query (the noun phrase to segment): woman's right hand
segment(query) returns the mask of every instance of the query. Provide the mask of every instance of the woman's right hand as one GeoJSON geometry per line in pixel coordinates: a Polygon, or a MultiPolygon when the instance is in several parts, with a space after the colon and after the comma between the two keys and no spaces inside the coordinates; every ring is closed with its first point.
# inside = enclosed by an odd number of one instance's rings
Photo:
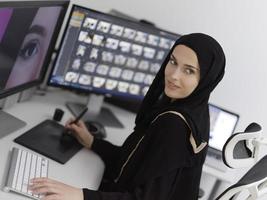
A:
{"type": "Polygon", "coordinates": [[[86,126],[84,122],[80,120],[81,121],[77,121],[79,122],[75,124],[73,123],[71,124],[72,121],[74,121],[74,119],[69,119],[66,124],[65,127],[65,128],[69,129],[73,131],[73,133],[72,133],[79,142],[80,143],[85,147],[89,149],[91,149],[92,144],[93,144],[94,137],[89,131],[86,126]]]}

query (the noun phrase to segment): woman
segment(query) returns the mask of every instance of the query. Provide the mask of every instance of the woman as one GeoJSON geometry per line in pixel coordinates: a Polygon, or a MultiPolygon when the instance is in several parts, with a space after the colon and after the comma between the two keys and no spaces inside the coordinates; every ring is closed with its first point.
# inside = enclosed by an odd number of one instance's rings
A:
{"type": "Polygon", "coordinates": [[[45,200],[55,199],[68,200],[116,200],[120,199],[127,200],[192,200],[197,199],[202,168],[206,155],[209,136],[209,116],[208,105],[209,95],[222,78],[224,74],[225,58],[222,48],[212,37],[200,33],[196,33],[183,36],[177,40],[162,66],[143,101],[139,112],[136,118],[136,125],[134,131],[120,148],[105,141],[96,139],[87,131],[82,121],[76,125],[67,124],[67,128],[73,129],[76,137],[84,146],[98,153],[105,163],[106,167],[102,182],[98,191],[75,188],[56,181],[44,178],[33,180],[32,192],[47,194],[45,200]]]}

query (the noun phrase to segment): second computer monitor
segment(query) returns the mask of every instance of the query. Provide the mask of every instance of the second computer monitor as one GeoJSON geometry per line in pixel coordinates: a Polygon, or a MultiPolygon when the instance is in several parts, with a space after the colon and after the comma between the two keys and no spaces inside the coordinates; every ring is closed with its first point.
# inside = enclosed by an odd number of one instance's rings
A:
{"type": "Polygon", "coordinates": [[[152,26],[135,21],[131,21],[121,18],[99,12],[86,8],[74,5],[71,12],[70,16],[54,67],[50,77],[49,84],[55,86],[77,90],[130,99],[142,100],[160,67],[164,59],[179,35],[158,29],[152,26]]]}
{"type": "Polygon", "coordinates": [[[209,147],[219,151],[222,151],[224,145],[227,140],[234,132],[234,131],[239,119],[239,115],[235,113],[229,111],[218,106],[212,105],[214,104],[209,104],[210,122],[210,132],[209,147]]]}
{"type": "MultiPolygon", "coordinates": [[[[41,83],[45,75],[46,70],[49,64],[51,56],[54,50],[54,45],[56,40],[68,6],[69,2],[68,0],[55,1],[50,1],[1,1],[0,4],[0,99],[19,92],[41,83]]],[[[1,110],[0,107],[0,138],[24,126],[25,122],[1,110]]]]}
{"type": "Polygon", "coordinates": [[[62,1],[23,1],[17,2],[9,1],[0,3],[0,98],[4,97],[30,87],[41,83],[46,71],[48,65],[50,61],[50,57],[54,49],[54,45],[68,5],[68,0],[62,1]]]}

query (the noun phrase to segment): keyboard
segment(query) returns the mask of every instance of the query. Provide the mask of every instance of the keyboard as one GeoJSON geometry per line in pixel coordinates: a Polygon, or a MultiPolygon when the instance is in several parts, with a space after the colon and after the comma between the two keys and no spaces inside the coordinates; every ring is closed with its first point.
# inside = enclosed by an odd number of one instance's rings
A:
{"type": "Polygon", "coordinates": [[[48,159],[45,158],[33,153],[20,149],[14,147],[12,150],[9,170],[6,183],[4,189],[4,191],[8,192],[12,191],[29,197],[35,199],[39,199],[43,196],[39,195],[34,195],[28,190],[28,186],[30,179],[37,177],[48,177],[48,163],[49,165],[48,159]]]}

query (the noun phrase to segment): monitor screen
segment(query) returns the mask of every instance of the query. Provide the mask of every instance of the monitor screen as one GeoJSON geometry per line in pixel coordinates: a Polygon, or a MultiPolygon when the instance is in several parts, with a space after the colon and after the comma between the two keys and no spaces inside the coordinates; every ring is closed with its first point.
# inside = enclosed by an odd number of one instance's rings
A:
{"type": "MultiPolygon", "coordinates": [[[[60,1],[0,1],[0,98],[2,98],[21,91],[33,86],[40,84],[43,80],[45,73],[50,61],[50,58],[54,50],[54,46],[69,3],[70,2],[66,0],[60,1]]],[[[1,110],[0,111],[0,138],[23,127],[26,123],[19,119],[1,110]]]]}
{"type": "Polygon", "coordinates": [[[117,97],[124,99],[131,99],[142,100],[161,65],[166,55],[179,35],[164,31],[153,26],[142,23],[121,18],[82,7],[74,5],[71,12],[70,16],[52,72],[50,76],[49,85],[71,89],[117,97]]]}
{"type": "Polygon", "coordinates": [[[224,145],[228,138],[233,134],[239,118],[239,115],[236,114],[211,104],[209,104],[210,120],[210,132],[209,147],[210,147],[217,150],[222,151],[224,145]]]}
{"type": "Polygon", "coordinates": [[[8,2],[0,2],[0,84],[0,98],[4,97],[27,88],[41,83],[49,63],[54,47],[56,39],[68,5],[68,1],[23,1],[15,2],[10,1],[8,2]]]}

